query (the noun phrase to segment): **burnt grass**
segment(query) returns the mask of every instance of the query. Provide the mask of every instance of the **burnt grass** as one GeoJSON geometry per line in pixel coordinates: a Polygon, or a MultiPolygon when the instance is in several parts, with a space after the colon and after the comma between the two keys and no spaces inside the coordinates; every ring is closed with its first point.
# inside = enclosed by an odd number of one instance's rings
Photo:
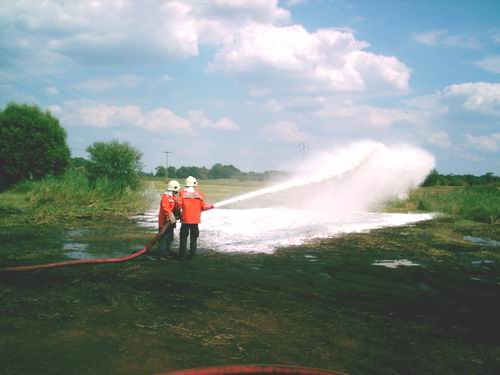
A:
{"type": "MultiPolygon", "coordinates": [[[[150,374],[177,369],[237,363],[266,363],[308,366],[357,374],[500,374],[500,248],[464,241],[464,235],[500,241],[499,226],[442,218],[410,226],[384,229],[325,240],[303,246],[284,248],[272,255],[254,254],[224,254],[213,251],[203,251],[192,261],[183,263],[175,259],[160,263],[142,258],[126,263],[59,268],[19,273],[0,273],[0,368],[2,374],[150,374]],[[422,266],[391,268],[372,265],[377,260],[408,259],[422,266]]],[[[0,266],[54,260],[52,253],[15,254],[1,250],[0,266]]],[[[27,235],[22,229],[10,228],[0,234],[0,240],[11,247],[27,235]]],[[[143,234],[134,239],[139,243],[149,237],[143,234]]]]}

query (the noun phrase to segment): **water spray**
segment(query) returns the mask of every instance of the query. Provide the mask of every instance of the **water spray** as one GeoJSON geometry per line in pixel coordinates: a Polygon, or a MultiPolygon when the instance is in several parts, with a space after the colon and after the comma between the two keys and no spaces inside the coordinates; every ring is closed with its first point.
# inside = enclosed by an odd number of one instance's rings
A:
{"type": "Polygon", "coordinates": [[[284,191],[296,188],[300,188],[315,184],[320,184],[333,179],[340,177],[344,174],[355,169],[371,158],[378,152],[376,148],[365,154],[356,154],[352,155],[342,163],[341,162],[305,175],[300,175],[291,179],[290,181],[261,189],[222,201],[214,204],[215,209],[235,203],[254,198],[260,196],[284,191]]]}
{"type": "MultiPolygon", "coordinates": [[[[370,141],[352,143],[346,147],[336,149],[331,152],[325,152],[311,159],[309,163],[303,164],[289,181],[264,188],[213,204],[216,209],[235,203],[265,195],[307,187],[310,193],[318,192],[314,195],[335,195],[341,198],[330,205],[338,209],[339,205],[346,206],[346,209],[365,210],[369,204],[378,201],[404,194],[411,188],[418,186],[434,166],[434,157],[425,151],[411,146],[388,147],[381,143],[370,141]],[[326,184],[337,181],[344,186],[344,190],[328,185],[328,191],[324,191],[326,184]],[[366,202],[366,204],[355,206],[354,202],[366,202]]],[[[319,205],[324,207],[325,203],[323,199],[319,205]]],[[[308,206],[312,202],[308,197],[308,206]]]]}

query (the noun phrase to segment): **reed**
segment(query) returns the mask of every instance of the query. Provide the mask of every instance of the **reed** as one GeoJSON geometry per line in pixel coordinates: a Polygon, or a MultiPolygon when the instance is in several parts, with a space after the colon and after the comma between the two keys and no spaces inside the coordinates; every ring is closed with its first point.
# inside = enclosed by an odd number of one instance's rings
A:
{"type": "Polygon", "coordinates": [[[495,224],[500,218],[500,189],[492,186],[479,186],[477,187],[424,187],[413,190],[406,199],[393,201],[388,204],[389,209],[427,211],[444,213],[460,217],[474,221],[495,224]]]}

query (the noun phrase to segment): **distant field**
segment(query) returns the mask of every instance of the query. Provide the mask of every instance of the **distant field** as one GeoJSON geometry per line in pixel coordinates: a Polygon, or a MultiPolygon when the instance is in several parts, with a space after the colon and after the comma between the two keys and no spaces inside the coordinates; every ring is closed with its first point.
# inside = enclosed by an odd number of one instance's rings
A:
{"type": "MultiPolygon", "coordinates": [[[[234,179],[219,179],[215,180],[198,180],[201,189],[206,196],[206,200],[211,203],[215,203],[241,194],[259,189],[268,185],[269,183],[258,181],[245,181],[234,179]]],[[[166,184],[164,180],[155,179],[147,179],[152,181],[156,190],[161,191],[165,190],[166,184]]],[[[184,180],[179,178],[180,185],[183,186],[184,180]]]]}

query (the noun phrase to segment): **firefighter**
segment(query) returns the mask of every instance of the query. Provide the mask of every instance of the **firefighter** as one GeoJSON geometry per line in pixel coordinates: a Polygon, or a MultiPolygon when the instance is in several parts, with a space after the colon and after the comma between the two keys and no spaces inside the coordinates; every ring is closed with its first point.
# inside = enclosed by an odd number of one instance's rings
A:
{"type": "Polygon", "coordinates": [[[157,259],[158,261],[165,260],[167,255],[169,255],[171,246],[174,236],[174,229],[176,226],[176,219],[175,214],[180,208],[180,203],[178,195],[180,189],[180,185],[178,181],[173,180],[168,183],[167,191],[162,194],[159,213],[159,230],[168,222],[171,224],[159,241],[159,250],[157,259]]]}
{"type": "Polygon", "coordinates": [[[190,250],[188,259],[192,259],[196,255],[197,247],[197,239],[199,235],[199,230],[198,225],[201,221],[201,212],[214,208],[213,204],[208,204],[204,202],[204,195],[200,190],[196,178],[189,176],[185,182],[185,187],[180,192],[181,219],[180,240],[180,248],[179,253],[181,260],[185,260],[186,258],[187,239],[190,238],[190,250]]]}

